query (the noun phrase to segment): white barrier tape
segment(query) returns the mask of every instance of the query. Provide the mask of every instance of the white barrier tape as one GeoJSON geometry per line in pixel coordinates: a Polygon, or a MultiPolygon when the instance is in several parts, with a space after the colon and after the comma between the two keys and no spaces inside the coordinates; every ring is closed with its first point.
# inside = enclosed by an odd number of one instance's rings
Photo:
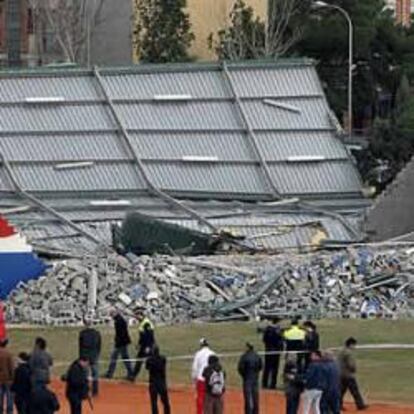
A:
{"type": "MultiPolygon", "coordinates": [[[[357,350],[414,350],[414,344],[363,344],[356,347],[357,350]]],[[[304,354],[310,351],[273,351],[269,352],[261,351],[256,352],[261,356],[272,355],[304,354]]],[[[166,356],[167,361],[178,361],[193,360],[194,354],[192,355],[166,356]]],[[[221,358],[228,358],[239,357],[243,354],[240,352],[235,352],[231,353],[217,353],[216,355],[221,358]]],[[[145,362],[146,358],[130,358],[128,359],[117,359],[117,361],[122,363],[127,362],[133,363],[140,362],[145,362]]],[[[53,365],[53,368],[67,366],[72,362],[59,362],[53,365]]],[[[338,351],[342,349],[342,347],[331,347],[326,349],[326,351],[338,351]]],[[[109,364],[111,360],[98,360],[99,365],[109,364]]]]}

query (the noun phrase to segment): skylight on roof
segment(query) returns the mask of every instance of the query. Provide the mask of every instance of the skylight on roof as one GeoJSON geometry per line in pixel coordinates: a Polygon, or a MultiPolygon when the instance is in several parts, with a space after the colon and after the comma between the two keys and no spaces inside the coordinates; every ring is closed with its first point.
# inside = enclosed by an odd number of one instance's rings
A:
{"type": "Polygon", "coordinates": [[[65,102],[65,98],[61,96],[51,96],[47,97],[26,97],[24,101],[28,104],[49,104],[60,103],[65,102]]]}
{"type": "Polygon", "coordinates": [[[123,199],[115,200],[108,200],[102,199],[104,200],[91,200],[89,204],[93,206],[98,206],[102,207],[106,206],[108,207],[123,206],[127,206],[131,205],[131,202],[128,200],[123,199]]]}
{"type": "Polygon", "coordinates": [[[289,156],[287,159],[288,162],[293,162],[291,163],[298,162],[320,162],[326,160],[326,157],[321,155],[302,155],[300,156],[289,156]]]}
{"type": "Polygon", "coordinates": [[[216,156],[206,156],[192,155],[182,156],[182,161],[191,162],[216,162],[220,159],[216,156]]]}
{"type": "Polygon", "coordinates": [[[301,113],[301,109],[295,106],[280,102],[277,101],[272,99],[264,99],[263,102],[264,104],[276,107],[280,109],[286,110],[291,112],[300,113],[301,113]]]}
{"type": "Polygon", "coordinates": [[[64,170],[75,169],[88,168],[94,166],[94,162],[92,161],[86,161],[84,162],[72,162],[56,164],[54,167],[57,170],[64,170]]]}
{"type": "Polygon", "coordinates": [[[168,102],[169,101],[187,101],[192,99],[192,95],[184,94],[163,94],[161,95],[154,95],[153,100],[154,98],[154,101],[168,102]]]}

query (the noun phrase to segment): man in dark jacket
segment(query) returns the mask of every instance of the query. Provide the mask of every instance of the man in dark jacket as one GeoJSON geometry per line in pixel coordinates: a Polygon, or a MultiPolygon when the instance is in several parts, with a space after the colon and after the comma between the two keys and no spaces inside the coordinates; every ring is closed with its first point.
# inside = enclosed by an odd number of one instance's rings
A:
{"type": "Polygon", "coordinates": [[[320,340],[316,325],[311,321],[306,321],[303,325],[306,332],[304,342],[304,348],[307,353],[305,355],[305,370],[309,365],[311,361],[310,356],[312,352],[319,351],[320,349],[320,340]]]}
{"type": "Polygon", "coordinates": [[[286,402],[286,414],[297,414],[299,409],[300,401],[300,397],[303,390],[303,378],[298,369],[297,364],[297,358],[293,355],[289,355],[286,363],[284,369],[284,379],[286,402]]]}
{"type": "Polygon", "coordinates": [[[259,355],[255,351],[253,345],[246,343],[246,352],[241,357],[238,364],[238,371],[243,381],[243,389],[245,409],[245,414],[259,414],[259,389],[258,384],[260,371],[262,370],[262,361],[259,355]]]}
{"type": "Polygon", "coordinates": [[[31,373],[30,368],[28,363],[29,359],[29,354],[23,352],[18,355],[18,365],[15,371],[13,383],[11,389],[14,395],[14,401],[18,414],[28,414],[29,407],[31,394],[31,373]]]}
{"type": "Polygon", "coordinates": [[[166,358],[162,355],[161,355],[158,347],[154,346],[146,362],[146,368],[149,373],[149,391],[151,402],[152,414],[158,414],[158,398],[159,396],[164,408],[164,414],[170,414],[170,405],[168,395],[168,390],[166,378],[166,358]]]}
{"type": "Polygon", "coordinates": [[[224,408],[225,379],[225,373],[221,366],[218,356],[213,354],[208,358],[208,366],[204,369],[203,376],[205,378],[206,390],[206,394],[204,402],[204,414],[223,414],[224,408]]]}
{"type": "Polygon", "coordinates": [[[99,372],[98,368],[99,364],[99,358],[101,351],[101,336],[99,332],[91,327],[91,321],[85,318],[84,321],[85,328],[79,333],[79,357],[86,357],[89,361],[89,367],[91,372],[92,380],[92,395],[97,397],[99,390],[99,372]]]}
{"type": "Polygon", "coordinates": [[[280,352],[283,351],[284,345],[283,334],[279,324],[279,320],[273,320],[271,325],[267,326],[263,332],[263,341],[265,349],[264,366],[262,381],[262,387],[265,389],[276,389],[280,358],[280,352]]]}
{"type": "Polygon", "coordinates": [[[60,405],[56,396],[53,392],[48,389],[45,383],[39,382],[41,383],[36,384],[31,394],[30,401],[30,407],[29,414],[52,414],[60,409],[60,405]]]}
{"type": "Polygon", "coordinates": [[[88,398],[89,392],[88,378],[87,374],[87,370],[89,363],[89,359],[83,356],[73,362],[68,371],[65,378],[66,382],[66,396],[69,402],[70,406],[70,410],[71,414],[82,414],[82,401],[88,398]]]}
{"type": "Polygon", "coordinates": [[[364,401],[359,389],[358,383],[356,379],[356,361],[353,352],[357,344],[356,338],[351,338],[346,339],[345,346],[338,356],[338,362],[340,370],[341,380],[341,402],[343,400],[345,393],[349,390],[354,399],[356,405],[359,410],[364,410],[368,408],[364,401]]]}
{"type": "Polygon", "coordinates": [[[331,353],[326,351],[322,355],[322,366],[326,380],[326,387],[323,391],[322,399],[321,404],[321,410],[322,414],[340,414],[341,403],[340,384],[340,374],[339,367],[334,357],[331,353]]]}
{"type": "Polygon", "coordinates": [[[114,347],[110,359],[110,363],[105,377],[109,379],[112,378],[115,371],[118,358],[121,356],[127,371],[127,379],[132,381],[134,377],[128,351],[128,346],[130,345],[131,341],[128,329],[128,325],[126,321],[116,309],[111,312],[111,316],[114,321],[115,334],[114,347]]]}
{"type": "Polygon", "coordinates": [[[311,353],[311,362],[305,373],[304,382],[305,389],[303,395],[303,413],[308,414],[312,412],[314,414],[320,414],[320,406],[323,390],[327,388],[325,374],[322,365],[321,358],[321,354],[318,350],[311,353]]]}
{"type": "Polygon", "coordinates": [[[50,370],[53,364],[52,356],[47,352],[47,343],[45,339],[41,337],[35,338],[35,344],[34,349],[31,355],[30,354],[29,364],[31,371],[32,385],[34,386],[40,383],[46,384],[50,383],[50,370]]]}
{"type": "Polygon", "coordinates": [[[135,378],[138,376],[145,358],[149,356],[155,344],[154,326],[150,319],[144,315],[143,310],[136,313],[136,317],[139,323],[139,333],[137,361],[134,368],[133,377],[135,378]]]}

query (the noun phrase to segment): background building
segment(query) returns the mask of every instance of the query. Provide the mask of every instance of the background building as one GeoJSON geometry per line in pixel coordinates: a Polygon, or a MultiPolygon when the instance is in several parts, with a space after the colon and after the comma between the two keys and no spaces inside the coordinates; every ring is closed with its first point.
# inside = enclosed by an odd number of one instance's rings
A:
{"type": "Polygon", "coordinates": [[[395,16],[397,24],[401,24],[404,26],[411,26],[411,16],[414,12],[414,5],[412,0],[387,0],[387,7],[395,11],[395,16]]]}

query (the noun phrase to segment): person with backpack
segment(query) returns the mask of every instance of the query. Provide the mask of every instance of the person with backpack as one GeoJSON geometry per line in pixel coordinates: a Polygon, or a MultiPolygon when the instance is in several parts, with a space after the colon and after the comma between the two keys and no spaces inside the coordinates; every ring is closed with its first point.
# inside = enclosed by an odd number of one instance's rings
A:
{"type": "Polygon", "coordinates": [[[243,392],[244,398],[245,414],[259,414],[259,375],[262,368],[262,361],[259,355],[256,353],[252,344],[246,342],[246,352],[241,357],[238,364],[238,370],[243,382],[243,392]]]}
{"type": "Polygon", "coordinates": [[[206,338],[200,338],[200,348],[195,355],[192,366],[192,379],[195,384],[196,388],[197,397],[196,398],[196,410],[197,414],[203,414],[204,408],[204,403],[206,391],[206,386],[205,379],[203,376],[204,370],[208,365],[208,361],[210,356],[215,353],[210,349],[209,344],[206,338]]]}
{"type": "Polygon", "coordinates": [[[203,373],[203,377],[205,378],[206,390],[206,395],[204,403],[204,414],[223,414],[224,410],[225,375],[225,373],[220,364],[219,358],[215,355],[211,355],[208,360],[208,364],[203,373]]]}
{"type": "Polygon", "coordinates": [[[91,373],[92,379],[92,395],[97,397],[99,390],[99,358],[101,351],[101,335],[96,329],[92,328],[90,319],[84,318],[84,322],[85,328],[79,332],[79,357],[84,356],[89,360],[89,368],[91,373]]]}
{"type": "Polygon", "coordinates": [[[160,397],[164,410],[164,414],[170,414],[171,411],[168,394],[168,390],[166,376],[166,358],[160,354],[160,350],[157,346],[153,346],[152,350],[148,358],[147,358],[145,366],[149,373],[149,391],[151,403],[152,414],[158,414],[158,397],[160,397]]]}
{"type": "Polygon", "coordinates": [[[11,389],[14,395],[14,401],[16,409],[19,414],[28,414],[32,388],[31,383],[31,373],[30,368],[28,363],[29,359],[29,354],[23,352],[18,355],[18,365],[15,371],[14,376],[14,380],[11,389]]]}
{"type": "Polygon", "coordinates": [[[274,319],[271,324],[264,329],[263,334],[263,341],[265,349],[264,368],[262,378],[262,388],[267,389],[276,389],[280,360],[280,352],[283,351],[284,347],[283,333],[279,325],[279,319],[274,319]]]}
{"type": "Polygon", "coordinates": [[[63,378],[66,382],[66,396],[69,402],[71,414],[82,414],[82,402],[89,398],[89,388],[87,372],[89,361],[87,357],[82,356],[72,363],[67,373],[63,378]]]}
{"type": "Polygon", "coordinates": [[[27,411],[31,414],[53,414],[60,410],[60,405],[58,400],[56,396],[52,391],[48,389],[47,384],[43,382],[38,382],[34,387],[31,393],[29,411],[27,411]]]}

